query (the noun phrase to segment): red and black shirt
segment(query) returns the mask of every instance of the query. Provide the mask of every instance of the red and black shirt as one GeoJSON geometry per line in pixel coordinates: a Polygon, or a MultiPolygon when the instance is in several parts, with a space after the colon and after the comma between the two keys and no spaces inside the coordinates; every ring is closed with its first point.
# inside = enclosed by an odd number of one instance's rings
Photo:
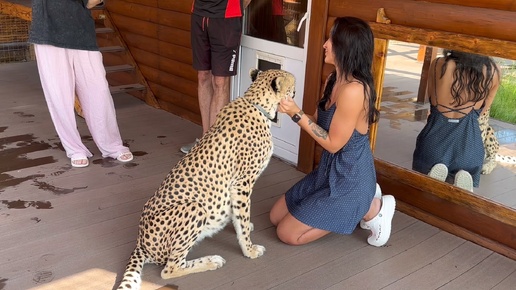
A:
{"type": "Polygon", "coordinates": [[[226,18],[243,17],[243,4],[242,0],[194,0],[192,7],[192,13],[200,16],[214,18],[226,18]]]}

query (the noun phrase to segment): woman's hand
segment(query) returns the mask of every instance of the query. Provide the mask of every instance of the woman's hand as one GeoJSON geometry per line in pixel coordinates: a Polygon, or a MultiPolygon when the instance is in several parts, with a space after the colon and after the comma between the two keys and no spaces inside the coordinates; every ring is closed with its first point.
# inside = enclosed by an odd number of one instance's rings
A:
{"type": "Polygon", "coordinates": [[[88,0],[88,2],[86,8],[90,9],[102,3],[104,1],[102,0],[88,0]]]}
{"type": "Polygon", "coordinates": [[[279,112],[288,114],[291,117],[295,114],[299,112],[300,110],[299,106],[295,103],[292,97],[287,96],[287,97],[281,99],[278,110],[279,112]]]}

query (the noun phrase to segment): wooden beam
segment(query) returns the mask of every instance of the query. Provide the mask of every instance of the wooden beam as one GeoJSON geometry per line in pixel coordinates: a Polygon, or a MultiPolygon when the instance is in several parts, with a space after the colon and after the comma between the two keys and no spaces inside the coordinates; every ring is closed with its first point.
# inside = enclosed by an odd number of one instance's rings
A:
{"type": "Polygon", "coordinates": [[[516,59],[516,42],[469,35],[442,31],[436,31],[427,29],[410,27],[392,24],[383,24],[371,22],[370,24],[374,34],[378,38],[388,39],[420,44],[443,48],[453,49],[468,52],[487,55],[509,59],[516,59]]]}
{"type": "Polygon", "coordinates": [[[424,49],[423,60],[423,65],[421,71],[421,76],[419,85],[417,98],[417,102],[423,104],[427,101],[427,86],[429,74],[429,68],[432,61],[436,58],[437,52],[437,48],[435,48],[430,46],[422,45],[424,49]]]}
{"type": "Polygon", "coordinates": [[[376,158],[375,163],[378,181],[385,193],[394,195],[398,201],[410,206],[411,210],[405,213],[433,224],[447,231],[482,245],[504,255],[512,258],[516,258],[516,217],[514,210],[503,205],[495,203],[480,196],[476,195],[447,183],[435,180],[425,175],[393,164],[376,158]],[[450,224],[456,225],[451,228],[450,224]]]}

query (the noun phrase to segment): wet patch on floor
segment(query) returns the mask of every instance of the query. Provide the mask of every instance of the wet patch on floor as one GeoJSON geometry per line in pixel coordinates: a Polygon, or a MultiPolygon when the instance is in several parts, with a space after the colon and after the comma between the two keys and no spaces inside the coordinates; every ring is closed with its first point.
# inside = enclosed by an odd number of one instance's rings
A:
{"type": "Polygon", "coordinates": [[[44,176],[45,175],[41,174],[32,175],[25,177],[16,178],[8,174],[2,173],[0,175],[0,192],[3,192],[5,188],[19,185],[23,182],[28,180],[32,180],[37,178],[44,177],[44,176]]]}
{"type": "Polygon", "coordinates": [[[139,163],[129,162],[131,163],[127,163],[122,166],[127,169],[131,169],[139,165],[137,164],[139,163]]]}
{"type": "Polygon", "coordinates": [[[31,159],[27,157],[27,154],[52,148],[51,145],[42,141],[37,141],[33,134],[26,134],[24,135],[10,136],[8,137],[0,138],[0,157],[2,161],[0,164],[0,172],[5,172],[28,168],[57,162],[57,160],[50,156],[31,159]]]}
{"type": "Polygon", "coordinates": [[[1,278],[0,276],[0,289],[4,289],[6,287],[8,279],[4,278],[1,278]]]}
{"type": "MultiPolygon", "coordinates": [[[[138,163],[133,162],[123,163],[115,159],[109,158],[103,158],[99,159],[96,159],[91,162],[94,164],[99,165],[104,168],[109,168],[116,167],[121,165],[125,168],[130,169],[135,167],[139,165],[138,163]]],[[[133,151],[133,155],[138,156],[134,154],[134,152],[133,151]]]]}
{"type": "Polygon", "coordinates": [[[4,200],[0,200],[0,203],[6,205],[8,209],[27,209],[25,208],[33,207],[37,209],[53,209],[52,204],[48,201],[30,201],[18,200],[14,201],[4,200]]]}
{"type": "Polygon", "coordinates": [[[149,154],[147,152],[141,151],[135,151],[131,153],[134,154],[132,155],[139,157],[149,154]]]}
{"type": "Polygon", "coordinates": [[[36,116],[32,114],[27,114],[23,112],[13,112],[13,114],[20,116],[18,117],[26,118],[30,118],[36,116]]]}
{"type": "Polygon", "coordinates": [[[67,194],[74,192],[76,190],[84,189],[88,188],[88,186],[80,187],[75,187],[71,189],[61,188],[51,185],[45,182],[34,180],[34,185],[38,186],[38,188],[45,191],[49,191],[56,195],[60,195],[67,194]]]}

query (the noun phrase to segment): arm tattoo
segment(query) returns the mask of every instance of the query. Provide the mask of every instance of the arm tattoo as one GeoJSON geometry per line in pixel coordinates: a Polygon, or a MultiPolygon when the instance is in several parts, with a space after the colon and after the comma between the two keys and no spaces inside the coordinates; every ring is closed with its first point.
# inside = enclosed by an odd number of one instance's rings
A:
{"type": "Polygon", "coordinates": [[[328,136],[328,132],[326,131],[318,125],[311,120],[309,119],[308,123],[313,132],[316,136],[326,140],[328,136]]]}

